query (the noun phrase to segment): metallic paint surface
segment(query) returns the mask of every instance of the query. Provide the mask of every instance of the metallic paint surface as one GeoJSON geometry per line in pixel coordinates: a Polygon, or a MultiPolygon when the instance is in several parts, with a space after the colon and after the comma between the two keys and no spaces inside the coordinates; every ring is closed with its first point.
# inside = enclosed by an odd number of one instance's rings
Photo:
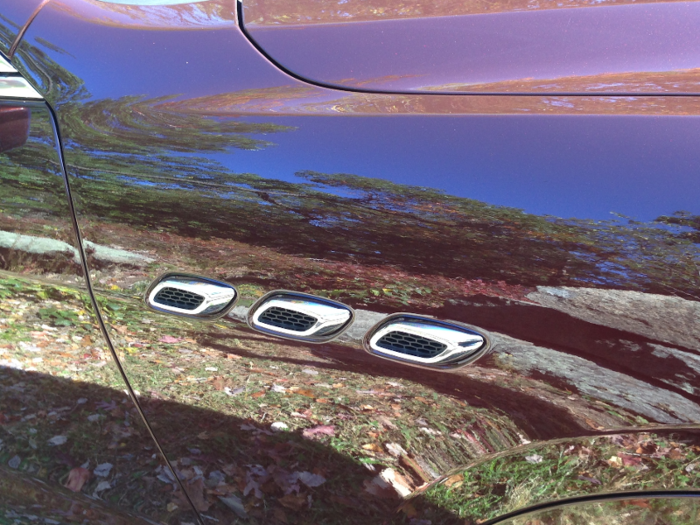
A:
{"type": "Polygon", "coordinates": [[[549,524],[554,523],[579,522],[586,520],[603,520],[624,525],[647,522],[658,520],[665,521],[670,516],[679,523],[692,523],[697,520],[700,512],[700,499],[691,495],[661,495],[611,498],[573,502],[568,502],[559,506],[535,510],[529,513],[512,517],[498,522],[504,525],[529,525],[535,523],[549,524]]]}
{"type": "MultiPolygon", "coordinates": [[[[90,299],[77,249],[69,204],[49,110],[43,103],[34,102],[21,107],[31,112],[28,140],[0,153],[0,520],[44,520],[48,523],[82,522],[118,524],[135,523],[169,522],[166,499],[159,508],[143,498],[150,481],[133,474],[163,468],[154,443],[125,393],[124,384],[107,349],[90,299]]],[[[3,109],[13,107],[11,102],[3,101],[3,109]]]]}
{"type": "Polygon", "coordinates": [[[37,7],[42,3],[42,0],[3,0],[2,7],[2,15],[0,25],[0,51],[5,54],[8,53],[17,36],[34,12],[37,7]]]}
{"type": "MultiPolygon", "coordinates": [[[[410,491],[422,487],[411,504],[434,523],[464,522],[455,510],[431,496],[435,481],[496,454],[514,454],[529,446],[553,451],[564,442],[622,433],[654,432],[692,448],[700,419],[700,365],[697,222],[700,115],[696,97],[481,97],[351,93],[307,85],[275,70],[234,27],[186,32],[175,17],[170,31],[122,27],[111,10],[85,17],[96,4],[74,2],[72,11],[52,4],[40,13],[20,46],[14,63],[49,101],[58,115],[79,224],[85,241],[137,256],[120,258],[90,249],[90,273],[114,344],[151,423],[201,515],[227,522],[242,514],[262,522],[409,522],[409,511],[394,514],[400,501],[376,479],[390,467],[410,491]],[[400,310],[465,323],[490,331],[494,352],[454,374],[403,366],[368,355],[360,344],[367,330],[386,315],[400,310]],[[351,305],[358,315],[352,327],[336,341],[313,346],[252,332],[244,323],[249,305],[273,289],[289,289],[327,297],[351,305]],[[142,292],[163,271],[189,272],[231,282],[242,298],[228,318],[207,324],[146,311],[142,292]],[[292,479],[326,479],[323,484],[290,489],[292,479]],[[406,453],[390,454],[387,445],[399,443],[406,453]],[[273,432],[272,423],[284,422],[288,430],[273,432]]],[[[665,489],[652,470],[627,489],[665,489]]],[[[520,507],[557,498],[556,492],[527,493],[517,502],[520,507]]],[[[609,491],[612,485],[589,483],[586,494],[609,491]]],[[[154,467],[143,474],[166,488],[154,467]]],[[[490,510],[493,516],[511,510],[496,503],[490,510]]],[[[689,477],[685,488],[697,487],[697,477],[689,477]]]]}
{"type": "Polygon", "coordinates": [[[676,0],[610,0],[602,2],[595,0],[543,0],[534,2],[530,0],[512,0],[485,2],[469,0],[436,0],[429,2],[405,2],[401,0],[295,0],[244,0],[243,4],[248,22],[263,26],[326,24],[334,23],[345,24],[354,22],[457,16],[462,15],[525,11],[537,11],[589,7],[603,7],[615,5],[670,3],[676,0]]]}
{"type": "MultiPolygon", "coordinates": [[[[275,61],[298,76],[327,86],[383,92],[497,93],[699,93],[700,41],[696,28],[700,20],[700,3],[647,3],[571,9],[533,9],[525,11],[363,22],[323,23],[308,23],[304,20],[294,25],[249,24],[244,1],[243,20],[247,33],[275,61]]],[[[279,13],[288,11],[280,4],[279,13]]]]}
{"type": "Polygon", "coordinates": [[[160,29],[209,29],[219,27],[232,27],[236,25],[237,14],[235,1],[225,0],[206,0],[185,2],[159,3],[155,2],[151,5],[140,5],[136,2],[104,2],[100,0],[51,0],[58,9],[94,24],[121,27],[160,29]]]}

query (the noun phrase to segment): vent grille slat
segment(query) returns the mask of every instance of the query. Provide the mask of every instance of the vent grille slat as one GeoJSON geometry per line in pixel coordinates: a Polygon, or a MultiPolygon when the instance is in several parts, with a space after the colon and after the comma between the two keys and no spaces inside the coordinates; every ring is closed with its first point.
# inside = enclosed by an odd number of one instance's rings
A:
{"type": "Polygon", "coordinates": [[[423,358],[431,358],[437,356],[446,350],[447,345],[431,339],[409,333],[398,331],[393,331],[383,336],[377,342],[375,346],[396,352],[423,358]]]}
{"type": "Polygon", "coordinates": [[[153,302],[161,305],[168,306],[185,310],[194,310],[202,304],[205,298],[199,294],[171,287],[165,287],[158,292],[154,298],[153,302]]]}
{"type": "Polygon", "coordinates": [[[315,325],[319,319],[290,309],[274,306],[264,311],[259,317],[259,321],[268,325],[299,332],[303,332],[308,330],[315,325]]]}

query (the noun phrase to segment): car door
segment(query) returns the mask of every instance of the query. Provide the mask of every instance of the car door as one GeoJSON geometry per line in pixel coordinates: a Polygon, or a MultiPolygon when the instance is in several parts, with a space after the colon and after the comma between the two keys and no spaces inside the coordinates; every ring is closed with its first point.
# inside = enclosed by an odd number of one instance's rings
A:
{"type": "MultiPolygon", "coordinates": [[[[571,92],[536,88],[455,94],[343,84],[292,68],[246,24],[246,35],[230,2],[143,6],[83,0],[55,0],[42,8],[17,48],[16,66],[46,99],[57,115],[68,177],[94,293],[117,355],[150,426],[179,479],[159,464],[147,474],[156,481],[144,498],[176,520],[191,502],[204,522],[243,520],[268,523],[478,522],[544,502],[622,490],[696,489],[698,447],[698,165],[698,99],[683,86],[634,88],[621,81],[615,91],[588,94],[586,72],[573,76],[571,92]]],[[[671,43],[672,27],[691,44],[678,15],[654,27],[671,43]]],[[[607,7],[571,9],[584,14],[607,7]]],[[[648,87],[649,75],[634,76],[648,87]]]]}
{"type": "Polygon", "coordinates": [[[80,522],[126,524],[151,522],[163,512],[144,499],[149,474],[161,464],[154,441],[125,391],[126,385],[105,341],[85,278],[66,187],[55,123],[49,106],[5,58],[0,58],[0,469],[0,521],[8,523],[57,523],[80,522]]]}

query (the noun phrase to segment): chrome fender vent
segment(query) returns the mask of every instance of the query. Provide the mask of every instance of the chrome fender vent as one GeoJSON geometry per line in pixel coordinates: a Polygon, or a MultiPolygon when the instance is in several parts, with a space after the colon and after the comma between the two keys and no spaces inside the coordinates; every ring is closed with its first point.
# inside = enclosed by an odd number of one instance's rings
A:
{"type": "Polygon", "coordinates": [[[185,290],[168,286],[160,289],[154,297],[153,302],[161,306],[167,306],[187,310],[195,310],[204,302],[205,298],[204,296],[185,290]]]}
{"type": "Polygon", "coordinates": [[[364,339],[364,347],[369,353],[386,359],[438,369],[448,369],[460,367],[472,362],[487,353],[490,348],[489,337],[482,331],[464,324],[441,321],[432,318],[410,314],[396,314],[387,317],[370,330],[364,339]]]}
{"type": "Polygon", "coordinates": [[[291,309],[278,306],[271,306],[263,311],[258,317],[258,322],[266,325],[302,333],[304,333],[311,329],[318,321],[316,317],[291,309]]]}
{"type": "Polygon", "coordinates": [[[151,286],[146,294],[146,303],[150,308],[160,312],[173,314],[202,319],[216,319],[226,314],[235,304],[237,297],[236,289],[230,284],[202,277],[186,274],[171,274],[160,276],[151,286]]]}
{"type": "Polygon", "coordinates": [[[328,341],[338,336],[349,327],[354,319],[354,312],[350,307],[337,302],[303,293],[284,291],[274,291],[264,296],[253,305],[248,313],[247,321],[250,327],[265,333],[282,337],[316,343],[328,341]]]}
{"type": "Polygon", "coordinates": [[[447,349],[447,345],[432,339],[423,336],[395,330],[387,333],[377,340],[376,346],[381,348],[399,353],[425,358],[430,358],[438,356],[447,349]]]}

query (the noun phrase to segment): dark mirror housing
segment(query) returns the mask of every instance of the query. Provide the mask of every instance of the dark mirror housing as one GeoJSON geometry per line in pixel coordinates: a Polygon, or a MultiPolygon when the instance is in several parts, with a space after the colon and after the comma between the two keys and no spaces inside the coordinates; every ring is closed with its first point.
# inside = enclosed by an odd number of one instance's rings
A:
{"type": "Polygon", "coordinates": [[[31,116],[30,108],[18,106],[0,106],[0,152],[5,152],[24,145],[28,141],[31,116]]]}

